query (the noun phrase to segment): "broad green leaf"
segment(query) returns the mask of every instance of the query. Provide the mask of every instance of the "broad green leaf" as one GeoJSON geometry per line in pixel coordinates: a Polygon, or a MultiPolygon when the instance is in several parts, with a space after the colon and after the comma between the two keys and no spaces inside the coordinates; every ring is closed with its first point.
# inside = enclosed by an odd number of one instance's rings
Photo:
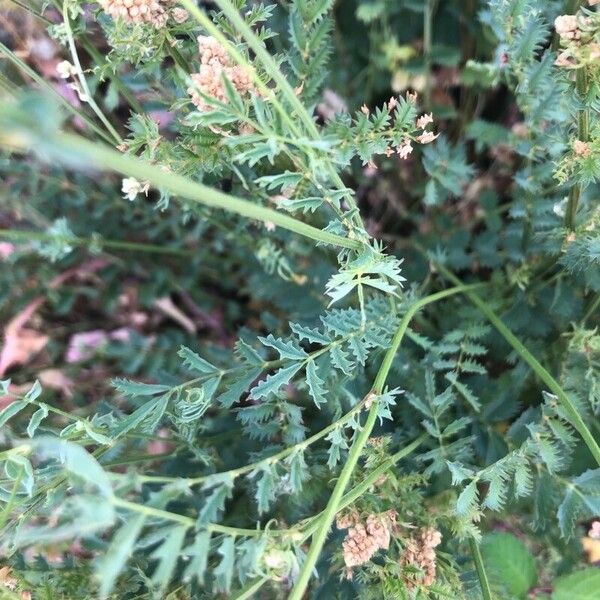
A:
{"type": "Polygon", "coordinates": [[[98,489],[103,496],[110,497],[112,494],[112,488],[109,477],[95,458],[82,447],[70,442],[56,438],[46,437],[40,437],[34,439],[30,442],[36,451],[46,457],[55,459],[62,463],[67,470],[88,484],[98,489]]]}
{"type": "Polygon", "coordinates": [[[598,600],[600,593],[600,569],[591,567],[584,569],[558,578],[554,583],[554,589],[551,598],[553,600],[598,600]]]}
{"type": "Polygon", "coordinates": [[[519,599],[527,597],[527,593],[537,582],[537,571],[535,561],[533,557],[522,541],[510,533],[492,533],[484,536],[481,545],[481,551],[490,582],[493,587],[519,599]]]}

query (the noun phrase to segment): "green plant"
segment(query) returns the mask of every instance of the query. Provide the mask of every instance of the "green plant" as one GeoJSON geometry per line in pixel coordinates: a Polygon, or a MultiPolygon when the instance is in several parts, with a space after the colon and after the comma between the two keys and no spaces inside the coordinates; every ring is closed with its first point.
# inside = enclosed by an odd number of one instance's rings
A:
{"type": "Polygon", "coordinates": [[[552,598],[560,598],[571,581],[585,591],[595,574],[581,569],[577,539],[599,512],[600,450],[598,439],[600,336],[597,331],[600,287],[596,149],[600,18],[591,8],[570,7],[578,16],[557,18],[562,3],[512,0],[467,3],[465,21],[453,1],[348,3],[349,13],[329,0],[293,0],[280,6],[233,0],[215,0],[215,11],[190,0],[102,0],[92,13],[78,0],[18,6],[46,29],[68,60],[57,67],[80,101],[66,101],[7,44],[0,45],[6,68],[0,75],[3,103],[0,113],[1,168],[8,183],[0,237],[10,240],[0,310],[19,315],[6,326],[0,372],[14,377],[2,382],[0,516],[6,594],[55,598],[350,597],[370,598],[527,597],[539,580],[556,581],[552,598]],[[60,399],[39,384],[21,352],[27,338],[45,350],[51,365],[71,373],[77,390],[60,399]],[[378,82],[347,94],[361,108],[339,112],[325,105],[323,87],[349,79],[361,66],[378,82]],[[63,353],[69,318],[76,324],[103,322],[100,345],[71,362],[63,353]],[[66,321],[42,339],[23,324],[41,309],[66,321]],[[343,51],[361,27],[369,28],[370,52],[343,51]],[[157,310],[182,327],[156,326],[147,316],[157,310]],[[525,540],[492,531],[499,522],[524,533],[525,540]],[[450,72],[463,102],[453,103],[444,80],[450,72]],[[20,89],[23,75],[44,92],[20,89]],[[197,322],[186,317],[173,300],[194,310],[197,322]],[[535,560],[528,546],[541,548],[548,561],[535,560]],[[460,45],[450,33],[459,26],[467,30],[460,45]],[[397,23],[412,14],[405,33],[397,23]]]}

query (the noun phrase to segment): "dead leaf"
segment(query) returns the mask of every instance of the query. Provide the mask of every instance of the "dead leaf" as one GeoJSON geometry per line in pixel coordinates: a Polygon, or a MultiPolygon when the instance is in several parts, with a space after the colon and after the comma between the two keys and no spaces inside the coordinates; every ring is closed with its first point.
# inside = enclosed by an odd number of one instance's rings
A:
{"type": "Polygon", "coordinates": [[[51,368],[49,369],[44,369],[38,373],[38,378],[43,387],[55,390],[60,392],[67,398],[71,398],[73,395],[74,382],[60,370],[51,368]]]}
{"type": "MultiPolygon", "coordinates": [[[[32,357],[43,349],[49,340],[48,336],[32,329],[24,328],[27,323],[44,303],[46,298],[40,296],[33,300],[6,325],[4,332],[4,338],[2,350],[0,354],[0,378],[13,366],[26,364],[32,357]]],[[[71,278],[82,275],[88,276],[107,265],[108,261],[101,259],[94,259],[84,264],[65,271],[50,281],[48,288],[55,289],[71,278]]]]}
{"type": "Polygon", "coordinates": [[[186,331],[191,334],[196,333],[196,324],[174,304],[169,296],[157,299],[152,304],[167,316],[175,321],[186,331]]]}
{"type": "Polygon", "coordinates": [[[34,330],[25,328],[24,326],[44,302],[44,298],[39,297],[31,302],[6,325],[4,335],[4,342],[0,356],[0,377],[2,377],[10,367],[27,363],[30,358],[42,350],[49,341],[49,337],[34,330]]]}

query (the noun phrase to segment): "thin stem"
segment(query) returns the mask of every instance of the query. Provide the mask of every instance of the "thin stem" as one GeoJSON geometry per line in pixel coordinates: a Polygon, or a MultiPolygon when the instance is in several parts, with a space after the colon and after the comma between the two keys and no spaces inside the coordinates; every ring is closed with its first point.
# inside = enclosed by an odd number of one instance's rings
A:
{"type": "Polygon", "coordinates": [[[246,600],[254,597],[254,596],[263,585],[270,581],[270,577],[266,576],[264,577],[255,579],[247,584],[246,586],[230,597],[230,600],[246,600]]]}
{"type": "Polygon", "coordinates": [[[88,85],[80,63],[71,27],[68,6],[68,0],[64,0],[62,11],[64,25],[68,43],[72,58],[82,90],[85,95],[85,100],[98,117],[115,140],[117,144],[122,144],[123,140],[119,134],[99,107],[95,101],[88,85]]]}
{"type": "MultiPolygon", "coordinates": [[[[65,242],[70,245],[85,246],[96,244],[101,247],[112,248],[118,250],[125,250],[182,256],[192,256],[194,252],[150,244],[135,242],[129,242],[117,240],[107,240],[100,237],[96,240],[91,238],[84,238],[77,236],[69,236],[64,238],[65,242]]],[[[48,241],[56,240],[56,236],[42,232],[6,229],[0,229],[0,238],[31,241],[31,240],[48,241]]]]}
{"type": "Polygon", "coordinates": [[[74,107],[60,94],[56,90],[56,89],[43,79],[25,63],[13,53],[10,49],[0,42],[0,53],[6,56],[13,64],[30,78],[61,105],[64,108],[74,116],[81,118],[96,134],[107,142],[112,144],[113,140],[99,127],[95,123],[86,113],[74,107]]]}
{"type": "Polygon", "coordinates": [[[424,99],[425,103],[425,107],[429,109],[431,105],[431,89],[432,85],[431,78],[431,71],[432,33],[432,26],[434,6],[434,0],[426,0],[425,2],[423,18],[423,47],[424,59],[425,81],[424,99]]]}
{"type": "Polygon", "coordinates": [[[482,594],[483,600],[492,600],[492,595],[489,582],[480,550],[478,543],[472,536],[469,540],[470,549],[477,572],[482,594]]]}
{"type": "MultiPolygon", "coordinates": [[[[600,466],[600,447],[580,415],[575,405],[560,385],[552,376],[510,330],[480,296],[471,290],[465,292],[467,297],[488,319],[498,331],[532,369],[558,399],[571,423],[579,433],[596,461],[600,466]]],[[[444,277],[456,285],[461,285],[461,281],[441,264],[437,263],[437,268],[444,277]]]]}
{"type": "MultiPolygon", "coordinates": [[[[576,219],[578,206],[582,191],[582,186],[580,182],[576,182],[573,186],[570,191],[567,205],[565,213],[565,226],[570,230],[575,230],[576,226],[576,219]]],[[[589,132],[589,117],[587,108],[584,105],[578,112],[577,118],[578,124],[578,140],[584,142],[588,142],[589,132]]],[[[582,67],[576,71],[576,88],[580,102],[586,102],[588,86],[588,81],[586,67],[582,67]]]]}
{"type": "Polygon", "coordinates": [[[585,324],[594,314],[600,306],[600,294],[599,292],[591,302],[588,309],[586,311],[582,320],[582,324],[585,324]]]}
{"type": "Polygon", "coordinates": [[[378,401],[372,397],[382,393],[392,364],[409,324],[413,317],[420,309],[429,304],[458,293],[463,293],[469,289],[473,289],[473,286],[460,285],[453,288],[436,293],[421,299],[411,306],[403,317],[394,336],[391,346],[387,351],[374,383],[372,391],[366,396],[373,401],[366,421],[359,434],[352,446],[344,466],[332,493],[314,536],[309,550],[295,585],[288,600],[301,600],[319,557],[331,526],[339,508],[343,495],[377,419],[378,413],[378,401]]]}
{"type": "MultiPolygon", "coordinates": [[[[316,241],[341,247],[358,250],[364,247],[362,243],[317,228],[277,211],[222,192],[191,180],[186,177],[165,171],[156,165],[138,158],[122,154],[102,144],[91,142],[75,134],[59,133],[53,138],[51,146],[44,140],[48,149],[57,152],[57,156],[75,156],[78,161],[88,161],[90,165],[110,170],[148,182],[155,187],[169,191],[174,194],[209,207],[221,209],[252,219],[264,222],[270,222],[285,229],[316,241]]],[[[14,136],[13,143],[21,142],[25,147],[35,142],[42,143],[40,139],[34,140],[24,137],[19,140],[14,136]]]]}
{"type": "MultiPolygon", "coordinates": [[[[337,511],[338,512],[351,505],[359,498],[384,474],[399,461],[413,452],[428,438],[428,434],[422,434],[421,436],[397,452],[387,459],[376,468],[371,471],[367,477],[350,491],[345,494],[339,504],[337,511]]],[[[321,525],[321,520],[325,511],[322,512],[309,519],[310,525],[306,530],[304,535],[304,539],[308,539],[321,525]]]]}
{"type": "MultiPolygon", "coordinates": [[[[284,97],[304,125],[310,137],[315,140],[320,140],[320,134],[313,120],[281,71],[277,63],[266,49],[263,43],[253,32],[229,0],[215,0],[218,6],[240,33],[248,45],[255,53],[257,58],[262,64],[265,70],[274,81],[284,97]]],[[[290,130],[297,137],[302,137],[301,133],[289,112],[279,101],[273,90],[264,83],[254,68],[249,62],[221,32],[207,16],[190,0],[179,1],[205,29],[223,46],[234,61],[245,69],[252,78],[254,83],[264,96],[268,98],[290,130]]],[[[335,185],[340,189],[345,188],[342,180],[332,164],[328,161],[326,167],[335,185]]],[[[356,209],[353,219],[356,225],[364,229],[360,216],[353,198],[346,195],[346,199],[352,210],[356,209]]]]}
{"type": "MultiPolygon", "coordinates": [[[[342,425],[363,409],[366,400],[364,399],[341,417],[323,429],[301,442],[287,448],[277,453],[253,463],[245,465],[241,467],[218,473],[186,479],[184,480],[187,485],[196,485],[215,478],[229,477],[236,478],[241,475],[251,472],[264,466],[278,462],[296,452],[304,449],[324,437],[329,433],[342,425]]],[[[150,483],[177,481],[181,481],[181,478],[174,478],[158,476],[140,476],[140,481],[150,483]]]]}

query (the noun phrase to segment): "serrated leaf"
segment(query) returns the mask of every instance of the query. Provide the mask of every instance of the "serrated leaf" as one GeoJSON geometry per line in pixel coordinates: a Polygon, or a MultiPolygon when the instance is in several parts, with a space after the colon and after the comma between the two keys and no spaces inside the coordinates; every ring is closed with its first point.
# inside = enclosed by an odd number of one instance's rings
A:
{"type": "Polygon", "coordinates": [[[310,394],[317,407],[327,402],[325,395],[327,391],[324,386],[324,381],[318,376],[318,367],[313,359],[307,361],[306,366],[306,379],[310,394]]]}
{"type": "MultiPolygon", "coordinates": [[[[260,475],[257,482],[255,498],[256,498],[259,515],[267,512],[271,503],[275,498],[275,492],[276,473],[273,466],[268,466],[260,470],[260,475]]],[[[255,475],[255,471],[249,475],[251,476],[255,475]]]]}
{"type": "Polygon", "coordinates": [[[467,485],[458,497],[456,505],[456,511],[459,516],[465,516],[469,514],[477,507],[478,499],[477,481],[473,481],[467,485]]]}
{"type": "Polygon", "coordinates": [[[266,397],[270,394],[278,392],[281,387],[289,383],[295,374],[302,368],[304,363],[299,361],[294,363],[290,366],[277,371],[258,383],[252,390],[250,396],[255,399],[258,399],[266,397]]]}
{"type": "Polygon", "coordinates": [[[11,418],[15,416],[25,408],[26,408],[29,402],[22,400],[18,400],[11,403],[0,411],[0,427],[3,427],[11,418]]]}
{"type": "Polygon", "coordinates": [[[241,395],[245,393],[253,382],[260,376],[263,370],[261,367],[257,369],[249,372],[241,376],[237,380],[230,384],[230,388],[217,397],[217,402],[224,408],[229,408],[234,404],[239,401],[241,395]]]}
{"type": "Polygon", "coordinates": [[[168,528],[164,541],[149,555],[153,559],[158,560],[158,564],[152,575],[152,581],[159,591],[163,591],[168,585],[171,579],[177,563],[185,537],[187,529],[185,526],[178,525],[168,528]]]}
{"type": "Polygon", "coordinates": [[[181,346],[177,354],[184,360],[183,364],[188,368],[203,374],[208,374],[216,372],[220,369],[213,365],[185,346],[181,346]]]}
{"type": "Polygon", "coordinates": [[[132,553],[137,539],[141,531],[145,521],[145,515],[141,514],[128,515],[128,517],[120,529],[115,533],[109,546],[105,552],[98,560],[95,567],[96,577],[99,581],[99,595],[102,600],[107,599],[110,595],[118,577],[132,553]]]}
{"type": "Polygon", "coordinates": [[[200,527],[217,520],[220,511],[222,511],[224,507],[226,499],[230,497],[232,488],[232,482],[228,482],[226,483],[222,483],[213,489],[204,503],[198,515],[197,522],[200,527]]]}
{"type": "Polygon", "coordinates": [[[305,339],[312,343],[324,345],[328,345],[331,341],[325,334],[321,333],[318,329],[306,327],[295,323],[290,323],[290,327],[293,332],[298,336],[299,340],[305,339]]]}
{"type": "Polygon", "coordinates": [[[49,412],[47,406],[43,403],[38,410],[34,412],[31,418],[27,427],[27,433],[30,438],[33,437],[37,429],[43,420],[48,416],[49,412]]]}
{"type": "Polygon", "coordinates": [[[273,348],[279,353],[281,359],[300,360],[307,359],[308,355],[304,350],[290,341],[286,341],[280,338],[275,338],[271,333],[266,337],[259,337],[259,339],[263,345],[273,348]]]}
{"type": "Polygon", "coordinates": [[[151,396],[163,393],[169,390],[169,386],[157,384],[150,384],[122,379],[116,378],[118,379],[113,379],[112,383],[116,390],[127,396],[132,397],[151,396]]]}
{"type": "Polygon", "coordinates": [[[234,538],[230,536],[225,536],[217,551],[221,558],[219,563],[214,570],[214,575],[216,582],[216,586],[218,590],[223,592],[228,593],[231,587],[235,556],[235,545],[234,538]]]}
{"type": "Polygon", "coordinates": [[[332,363],[337,369],[342,371],[345,375],[350,376],[352,373],[354,367],[354,363],[349,360],[348,355],[344,350],[341,345],[333,345],[329,353],[332,363]]]}
{"type": "Polygon", "coordinates": [[[183,554],[191,559],[185,569],[183,576],[183,581],[188,581],[196,579],[201,586],[204,582],[204,576],[206,571],[210,549],[211,532],[205,530],[199,532],[196,536],[192,544],[184,549],[183,554]]]}

